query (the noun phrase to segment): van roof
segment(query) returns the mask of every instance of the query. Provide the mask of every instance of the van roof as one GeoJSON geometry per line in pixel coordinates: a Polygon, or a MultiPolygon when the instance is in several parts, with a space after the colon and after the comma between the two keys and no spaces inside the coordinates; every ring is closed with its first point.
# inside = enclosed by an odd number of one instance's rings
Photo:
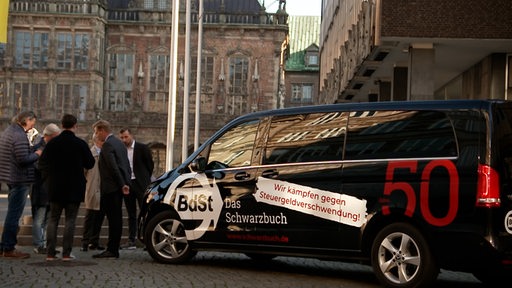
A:
{"type": "Polygon", "coordinates": [[[487,100],[436,100],[412,101],[371,102],[343,103],[317,105],[285,108],[269,110],[256,112],[244,115],[237,118],[233,121],[259,118],[269,116],[283,115],[299,113],[330,112],[341,111],[360,111],[361,109],[377,111],[378,110],[440,110],[463,109],[481,109],[485,107],[489,108],[492,104],[507,103],[512,103],[512,101],[493,99],[487,100]]]}

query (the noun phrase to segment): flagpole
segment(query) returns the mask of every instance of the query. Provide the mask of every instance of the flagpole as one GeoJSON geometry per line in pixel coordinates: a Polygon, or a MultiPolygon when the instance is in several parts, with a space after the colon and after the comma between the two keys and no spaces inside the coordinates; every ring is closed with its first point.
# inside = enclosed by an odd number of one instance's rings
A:
{"type": "Polygon", "coordinates": [[[185,63],[184,86],[183,109],[183,130],[182,145],[182,162],[188,157],[188,144],[189,122],[189,115],[190,81],[190,42],[191,8],[191,1],[186,1],[186,18],[185,41],[185,63]]]}
{"type": "Polygon", "coordinates": [[[177,58],[178,44],[179,6],[179,1],[172,1],[174,4],[172,11],[171,37],[170,54],[169,83],[168,107],[167,140],[166,171],[169,171],[173,167],[174,155],[173,151],[174,147],[175,128],[176,122],[176,113],[177,75],[177,58]]]}
{"type": "Polygon", "coordinates": [[[200,120],[201,94],[201,90],[202,84],[201,86],[202,62],[202,48],[203,26],[203,11],[204,9],[203,4],[203,0],[199,0],[198,34],[197,55],[197,66],[196,89],[196,97],[195,104],[196,102],[195,119],[195,127],[194,132],[195,130],[194,143],[194,150],[197,150],[199,146],[200,128],[200,120]]]}

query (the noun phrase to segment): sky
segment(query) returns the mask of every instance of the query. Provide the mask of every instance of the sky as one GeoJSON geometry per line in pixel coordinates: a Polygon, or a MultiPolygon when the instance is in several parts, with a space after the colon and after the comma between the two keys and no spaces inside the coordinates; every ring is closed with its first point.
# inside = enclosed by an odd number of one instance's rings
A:
{"type": "MultiPolygon", "coordinates": [[[[321,0],[286,0],[286,10],[289,15],[296,16],[321,16],[321,0]]],[[[266,12],[269,13],[275,13],[279,7],[279,0],[265,0],[266,12]]],[[[264,0],[260,0],[261,4],[264,0]]]]}

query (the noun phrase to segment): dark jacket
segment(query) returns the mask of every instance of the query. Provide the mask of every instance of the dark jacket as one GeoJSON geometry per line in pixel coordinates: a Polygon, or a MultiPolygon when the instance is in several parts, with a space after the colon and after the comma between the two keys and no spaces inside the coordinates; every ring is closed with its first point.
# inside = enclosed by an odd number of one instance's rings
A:
{"type": "Polygon", "coordinates": [[[131,171],[126,148],[122,141],[111,134],[107,138],[103,144],[99,158],[98,166],[100,172],[101,182],[100,180],[101,193],[121,193],[123,185],[130,185],[131,179],[131,171]]]}
{"type": "Polygon", "coordinates": [[[137,185],[136,190],[137,191],[143,192],[150,183],[154,167],[154,163],[152,157],[151,152],[148,146],[142,143],[135,141],[134,145],[133,162],[133,172],[136,177],[134,183],[132,181],[132,185],[137,185]]]}
{"type": "Polygon", "coordinates": [[[33,183],[35,179],[35,169],[34,162],[38,159],[38,155],[31,150],[28,138],[23,127],[16,123],[13,123],[4,130],[0,137],[0,181],[9,184],[26,184],[33,183]]]}
{"type": "MultiPolygon", "coordinates": [[[[30,193],[30,202],[33,207],[38,207],[45,206],[49,205],[48,194],[47,190],[43,186],[43,184],[41,172],[38,168],[37,161],[36,163],[35,176],[35,180],[32,186],[30,193]]],[[[43,149],[46,145],[44,138],[41,137],[38,142],[34,145],[32,149],[35,150],[39,149],[43,149]]]]}
{"type": "Polygon", "coordinates": [[[44,185],[48,192],[50,202],[71,203],[78,203],[84,201],[86,181],[84,169],[90,169],[94,166],[95,160],[86,142],[78,137],[70,130],[63,130],[60,134],[48,142],[39,160],[38,166],[41,171],[44,185]]]}

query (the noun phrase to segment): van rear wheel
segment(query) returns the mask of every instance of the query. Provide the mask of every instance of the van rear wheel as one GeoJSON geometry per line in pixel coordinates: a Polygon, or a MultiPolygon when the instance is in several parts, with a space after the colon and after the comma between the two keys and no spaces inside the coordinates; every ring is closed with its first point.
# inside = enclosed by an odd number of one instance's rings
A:
{"type": "Polygon", "coordinates": [[[152,219],[149,222],[145,233],[146,245],[148,251],[152,258],[157,261],[163,263],[171,263],[175,264],[185,262],[194,256],[195,252],[191,250],[190,245],[186,237],[184,225],[176,214],[171,211],[165,211],[158,214],[152,219]]]}
{"type": "Polygon", "coordinates": [[[383,228],[377,235],[372,245],[371,256],[372,267],[376,276],[382,284],[387,287],[431,287],[432,283],[436,280],[439,270],[425,238],[418,230],[408,223],[394,223],[383,228]]]}

